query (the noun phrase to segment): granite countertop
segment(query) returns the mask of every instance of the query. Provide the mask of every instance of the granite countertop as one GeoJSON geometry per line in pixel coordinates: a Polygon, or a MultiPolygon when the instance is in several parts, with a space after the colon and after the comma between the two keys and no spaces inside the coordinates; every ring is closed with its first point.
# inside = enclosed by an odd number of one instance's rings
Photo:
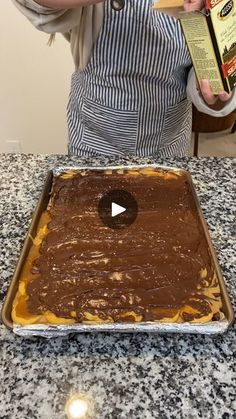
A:
{"type": "MultiPolygon", "coordinates": [[[[91,417],[98,419],[146,419],[150,418],[223,419],[236,417],[236,327],[231,328],[226,334],[214,336],[188,335],[110,334],[82,334],[49,340],[38,338],[25,339],[14,334],[0,324],[0,418],[11,419],[61,419],[66,418],[64,411],[68,398],[75,393],[84,393],[95,410],[91,417]]],[[[5,296],[25,236],[47,171],[54,166],[76,164],[85,165],[145,163],[161,163],[189,169],[192,174],[227,286],[235,309],[236,301],[236,254],[235,227],[236,159],[218,159],[214,158],[162,160],[155,158],[147,159],[69,158],[65,156],[31,155],[1,155],[0,198],[0,237],[1,249],[0,258],[1,304],[5,296]]]]}

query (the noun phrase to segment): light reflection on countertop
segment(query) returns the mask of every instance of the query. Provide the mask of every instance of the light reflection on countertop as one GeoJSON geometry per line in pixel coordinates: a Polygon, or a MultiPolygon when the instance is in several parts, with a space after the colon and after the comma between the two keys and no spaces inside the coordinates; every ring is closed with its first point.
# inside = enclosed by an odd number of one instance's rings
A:
{"type": "Polygon", "coordinates": [[[70,419],[92,419],[93,417],[93,404],[91,400],[86,394],[81,393],[77,393],[73,395],[67,400],[65,407],[65,413],[67,418],[70,419]]]}

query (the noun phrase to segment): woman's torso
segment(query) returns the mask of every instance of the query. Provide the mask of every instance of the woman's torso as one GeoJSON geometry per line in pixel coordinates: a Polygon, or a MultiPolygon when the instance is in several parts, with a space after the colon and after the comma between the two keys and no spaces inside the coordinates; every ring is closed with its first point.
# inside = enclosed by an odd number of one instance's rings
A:
{"type": "Polygon", "coordinates": [[[112,9],[110,1],[105,2],[104,22],[89,62],[84,71],[77,71],[73,74],[70,101],[68,107],[69,141],[70,152],[74,154],[102,154],[113,155],[135,154],[140,156],[157,154],[162,155],[185,155],[191,134],[191,105],[186,98],[186,87],[188,71],[191,63],[179,22],[175,18],[156,12],[151,9],[149,0],[126,0],[124,9],[117,11],[112,9]]]}

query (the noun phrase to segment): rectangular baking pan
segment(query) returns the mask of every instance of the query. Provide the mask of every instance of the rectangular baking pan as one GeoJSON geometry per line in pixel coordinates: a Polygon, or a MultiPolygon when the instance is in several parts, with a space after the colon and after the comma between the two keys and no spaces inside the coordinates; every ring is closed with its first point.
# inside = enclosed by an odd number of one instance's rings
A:
{"type": "Polygon", "coordinates": [[[43,190],[33,216],[13,277],[8,290],[1,314],[4,325],[18,334],[24,336],[32,336],[34,335],[48,337],[62,336],[75,332],[101,331],[120,332],[144,332],[173,333],[191,333],[212,334],[223,333],[234,323],[234,313],[211,240],[206,222],[203,215],[190,173],[182,169],[164,166],[152,165],[146,165],[138,166],[133,166],[86,167],[58,167],[48,173],[43,190]],[[77,323],[72,325],[36,325],[38,324],[24,326],[14,325],[11,318],[12,305],[18,289],[20,275],[32,244],[32,240],[36,235],[38,225],[42,212],[46,210],[49,202],[54,177],[66,171],[95,170],[110,170],[130,169],[139,170],[147,167],[166,170],[170,172],[181,173],[186,175],[195,201],[197,210],[203,227],[212,258],[214,266],[218,279],[221,291],[222,304],[223,304],[222,310],[226,316],[224,320],[205,323],[176,323],[150,322],[132,323],[88,324],[77,323]]]}

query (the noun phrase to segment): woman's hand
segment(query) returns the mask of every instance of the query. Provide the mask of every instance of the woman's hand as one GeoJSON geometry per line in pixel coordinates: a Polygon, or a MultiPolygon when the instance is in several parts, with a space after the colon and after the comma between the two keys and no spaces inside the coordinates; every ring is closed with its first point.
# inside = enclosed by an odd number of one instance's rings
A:
{"type": "Polygon", "coordinates": [[[202,80],[200,84],[200,88],[202,96],[207,105],[211,107],[216,110],[219,110],[223,108],[228,100],[230,100],[232,95],[231,92],[229,95],[228,93],[224,91],[220,92],[219,93],[218,95],[214,95],[210,86],[209,80],[202,80]]]}
{"type": "Polygon", "coordinates": [[[204,8],[204,0],[184,0],[184,10],[188,12],[194,11],[196,10],[200,10],[204,8]]]}

